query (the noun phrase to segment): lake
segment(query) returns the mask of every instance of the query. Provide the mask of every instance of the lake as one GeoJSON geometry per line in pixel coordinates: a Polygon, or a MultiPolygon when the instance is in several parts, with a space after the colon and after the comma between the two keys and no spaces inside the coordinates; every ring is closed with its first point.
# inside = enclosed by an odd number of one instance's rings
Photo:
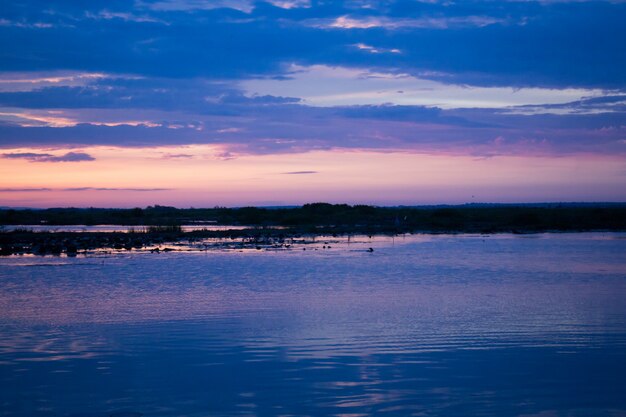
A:
{"type": "Polygon", "coordinates": [[[626,416],[626,233],[524,235],[416,235],[400,237],[364,237],[328,243],[323,240],[287,250],[224,250],[162,253],[124,253],[71,258],[29,256],[0,258],[0,416],[134,417],[139,416],[517,416],[626,416]]]}

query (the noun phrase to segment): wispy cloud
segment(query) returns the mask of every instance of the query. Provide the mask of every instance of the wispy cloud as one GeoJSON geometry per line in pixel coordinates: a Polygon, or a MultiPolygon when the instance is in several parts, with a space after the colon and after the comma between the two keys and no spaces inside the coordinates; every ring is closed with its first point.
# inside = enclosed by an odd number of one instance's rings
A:
{"type": "Polygon", "coordinates": [[[9,159],[25,159],[31,162],[74,162],[93,161],[96,159],[87,153],[79,152],[69,152],[63,155],[56,155],[44,153],[34,153],[28,152],[26,153],[8,153],[2,154],[2,158],[9,159]]]}
{"type": "Polygon", "coordinates": [[[159,11],[183,11],[208,10],[224,8],[237,10],[246,13],[250,13],[254,8],[254,2],[251,0],[213,0],[209,1],[203,0],[160,0],[162,1],[148,2],[141,1],[137,2],[137,6],[159,11]]]}
{"type": "Polygon", "coordinates": [[[285,9],[310,8],[312,5],[310,0],[267,0],[263,1],[247,0],[212,0],[208,1],[204,0],[162,0],[154,2],[147,2],[141,1],[137,4],[146,8],[158,11],[183,11],[190,12],[198,10],[231,9],[239,11],[247,14],[252,13],[258,3],[266,3],[278,8],[285,9]]]}
{"type": "Polygon", "coordinates": [[[317,171],[293,171],[289,172],[284,172],[280,174],[287,175],[303,175],[312,174],[316,174],[319,172],[317,171]]]}
{"type": "Polygon", "coordinates": [[[396,54],[400,54],[402,50],[395,48],[387,48],[375,47],[362,43],[359,43],[352,45],[356,48],[363,51],[375,54],[388,53],[396,54]]]}
{"type": "Polygon", "coordinates": [[[312,7],[311,0],[268,0],[268,3],[272,4],[273,6],[285,9],[308,8],[312,7]]]}
{"type": "Polygon", "coordinates": [[[51,72],[28,72],[24,73],[16,72],[6,72],[0,73],[0,92],[17,91],[30,91],[34,89],[49,86],[84,86],[94,81],[107,77],[102,73],[90,73],[70,71],[55,71],[51,72]]]}
{"type": "Polygon", "coordinates": [[[54,27],[54,25],[50,23],[44,22],[35,22],[15,21],[7,19],[0,18],[0,26],[11,26],[20,28],[33,29],[48,29],[54,27]]]}
{"type": "Polygon", "coordinates": [[[194,158],[194,155],[190,154],[182,154],[184,153],[175,154],[167,153],[162,156],[162,159],[189,159],[194,158]]]}
{"type": "Polygon", "coordinates": [[[60,111],[54,111],[52,112],[37,113],[25,112],[0,112],[0,118],[9,120],[16,124],[24,127],[33,126],[67,127],[77,125],[76,121],[66,117],[59,115],[60,111]]]}
{"type": "Polygon", "coordinates": [[[286,80],[264,79],[252,79],[241,82],[241,86],[248,94],[302,97],[305,104],[319,106],[331,106],[377,104],[421,105],[443,108],[504,108],[512,106],[567,103],[587,97],[601,97],[608,93],[602,89],[550,88],[536,88],[490,87],[464,85],[423,78],[406,73],[377,71],[365,68],[317,65],[303,66],[294,64],[290,66],[292,76],[286,80]]]}
{"type": "Polygon", "coordinates": [[[0,188],[0,192],[8,193],[17,192],[81,192],[88,191],[121,192],[148,192],[169,191],[173,190],[170,188],[152,188],[132,187],[128,188],[112,187],[69,187],[61,188],[39,187],[24,188],[14,187],[6,187],[4,188],[0,188]]]}
{"type": "Polygon", "coordinates": [[[94,19],[107,19],[105,20],[119,19],[123,21],[126,21],[142,23],[158,23],[168,25],[168,22],[146,15],[138,15],[133,13],[127,12],[112,12],[107,10],[103,10],[97,13],[86,12],[86,16],[89,18],[94,19]]]}
{"type": "Polygon", "coordinates": [[[345,15],[330,19],[319,19],[310,21],[309,24],[314,27],[322,28],[341,29],[364,29],[381,28],[391,30],[405,28],[434,29],[446,29],[454,27],[482,27],[494,24],[508,22],[504,19],[487,16],[465,16],[443,17],[396,18],[381,16],[353,16],[345,15]]]}
{"type": "Polygon", "coordinates": [[[107,187],[71,187],[69,188],[62,188],[58,190],[63,191],[75,192],[84,191],[121,191],[142,192],[168,191],[173,190],[170,188],[129,188],[107,187]]]}
{"type": "Polygon", "coordinates": [[[7,187],[3,188],[0,188],[0,192],[5,192],[9,193],[12,192],[41,192],[52,191],[52,189],[50,188],[41,187],[33,188],[10,188],[12,187],[6,188],[7,187]]]}

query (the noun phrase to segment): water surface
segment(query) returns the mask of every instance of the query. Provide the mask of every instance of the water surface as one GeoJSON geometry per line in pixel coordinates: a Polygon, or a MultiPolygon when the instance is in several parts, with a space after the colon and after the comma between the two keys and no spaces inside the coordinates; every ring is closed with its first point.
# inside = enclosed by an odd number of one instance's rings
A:
{"type": "Polygon", "coordinates": [[[497,416],[626,416],[626,234],[588,234],[414,236],[362,238],[338,242],[329,249],[324,241],[291,250],[218,251],[157,254],[137,253],[71,258],[23,256],[0,259],[0,415],[23,416],[152,416],[284,416],[292,415],[497,416]]]}

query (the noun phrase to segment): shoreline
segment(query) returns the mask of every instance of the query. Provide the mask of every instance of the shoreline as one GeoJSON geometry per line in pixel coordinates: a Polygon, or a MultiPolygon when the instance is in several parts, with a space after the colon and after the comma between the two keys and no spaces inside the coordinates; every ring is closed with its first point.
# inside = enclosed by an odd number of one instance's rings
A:
{"type": "Polygon", "coordinates": [[[295,228],[285,229],[255,228],[220,230],[197,230],[185,232],[164,231],[94,232],[87,231],[75,232],[38,231],[17,230],[0,232],[0,256],[23,255],[59,255],[73,256],[95,252],[113,250],[123,252],[137,251],[158,253],[176,251],[169,246],[185,247],[198,250],[221,249],[288,249],[295,245],[304,245],[315,243],[318,237],[340,238],[384,236],[395,237],[409,235],[461,235],[465,234],[489,236],[498,234],[531,235],[549,233],[613,233],[626,232],[626,229],[546,229],[520,230],[516,229],[482,230],[472,229],[458,230],[408,230],[367,226],[369,227],[295,228]]]}

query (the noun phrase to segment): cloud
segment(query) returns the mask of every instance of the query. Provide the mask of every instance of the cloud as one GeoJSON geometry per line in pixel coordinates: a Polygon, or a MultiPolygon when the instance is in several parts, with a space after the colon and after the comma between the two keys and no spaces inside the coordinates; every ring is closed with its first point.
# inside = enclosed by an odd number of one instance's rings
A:
{"type": "Polygon", "coordinates": [[[308,8],[312,7],[311,0],[268,0],[268,3],[272,4],[273,6],[285,9],[308,8]]]}
{"type": "Polygon", "coordinates": [[[2,154],[2,157],[8,159],[25,159],[31,162],[73,162],[92,161],[96,159],[87,153],[77,152],[69,152],[63,155],[57,156],[45,153],[8,153],[2,154]]]}
{"type": "Polygon", "coordinates": [[[108,187],[78,187],[56,188],[41,187],[25,188],[0,188],[0,192],[72,192],[95,191],[113,191],[117,192],[121,191],[136,192],[146,192],[169,191],[173,189],[169,188],[130,188],[108,187]]]}
{"type": "Polygon", "coordinates": [[[329,20],[314,20],[308,23],[315,27],[321,28],[344,29],[370,29],[381,28],[389,30],[394,30],[404,28],[433,29],[447,29],[453,27],[482,27],[498,23],[502,24],[508,22],[504,19],[496,18],[488,16],[468,16],[434,17],[405,18],[373,16],[355,17],[346,15],[337,17],[329,20]]]}
{"type": "Polygon", "coordinates": [[[41,160],[44,162],[71,162],[92,161],[96,159],[90,155],[86,153],[76,152],[69,152],[64,155],[60,156],[54,156],[41,160]]]}
{"type": "Polygon", "coordinates": [[[127,12],[113,12],[106,10],[102,10],[97,13],[86,12],[86,17],[94,19],[104,19],[108,20],[115,19],[120,19],[124,21],[128,21],[142,23],[155,23],[168,25],[169,23],[160,19],[146,15],[138,15],[133,13],[127,12]]]}
{"type": "Polygon", "coordinates": [[[137,6],[159,11],[187,11],[221,9],[234,9],[246,13],[250,13],[254,7],[254,2],[250,0],[212,0],[208,1],[204,0],[160,0],[162,1],[147,2],[139,1],[137,6]]]}
{"type": "MultiPolygon", "coordinates": [[[[428,152],[468,152],[472,154],[542,152],[559,155],[574,152],[624,154],[626,51],[621,42],[626,36],[626,3],[618,2],[512,1],[508,2],[368,1],[333,2],[237,0],[169,0],[126,2],[96,0],[83,4],[58,0],[28,0],[4,4],[0,16],[0,63],[0,148],[9,149],[104,145],[124,147],[199,144],[218,145],[223,151],[215,158],[230,159],[240,155],[304,152],[341,148],[428,152]]],[[[90,160],[83,156],[40,154],[21,158],[39,162],[90,160]]]]}
{"type": "Polygon", "coordinates": [[[281,76],[285,62],[394,69],[408,73],[422,72],[445,73],[461,84],[567,87],[575,86],[613,88],[624,86],[626,57],[621,41],[626,35],[626,4],[622,2],[492,2],[478,1],[456,2],[334,2],[225,0],[167,0],[152,2],[90,2],[80,7],[74,2],[29,0],[24,3],[11,3],[3,6],[0,18],[8,22],[23,22],[22,26],[0,25],[0,39],[7,39],[0,53],[4,71],[71,71],[83,73],[130,74],[142,77],[163,77],[175,80],[201,78],[219,80],[258,76],[281,76]],[[345,46],[357,43],[371,45],[376,49],[399,49],[403,54],[346,53],[345,46]],[[44,30],[30,27],[38,22],[50,26],[44,30]],[[168,25],[152,23],[148,20],[163,21],[168,25]],[[92,53],[96,44],[99,53],[92,53]]]}
{"type": "Polygon", "coordinates": [[[50,188],[41,187],[39,188],[0,188],[0,192],[39,192],[52,191],[52,189],[50,188]]]}
{"type": "Polygon", "coordinates": [[[303,103],[318,106],[360,105],[369,104],[387,104],[435,106],[441,108],[498,108],[534,104],[550,104],[567,103],[587,97],[600,97],[605,94],[604,90],[596,89],[580,89],[568,88],[558,89],[536,88],[490,87],[472,86],[447,83],[418,77],[405,73],[375,71],[365,68],[333,67],[322,65],[303,66],[291,65],[291,78],[286,80],[262,79],[253,79],[244,81],[239,84],[249,95],[292,96],[301,97],[303,103]]]}
{"type": "Polygon", "coordinates": [[[46,29],[54,27],[51,23],[37,22],[14,21],[6,19],[0,18],[0,26],[11,26],[19,28],[36,29],[46,29]]]}
{"type": "Polygon", "coordinates": [[[301,175],[312,174],[316,174],[319,172],[317,171],[294,171],[290,172],[284,172],[280,174],[287,175],[301,175]]]}
{"type": "Polygon", "coordinates": [[[29,91],[47,86],[84,86],[100,78],[105,78],[107,75],[100,73],[87,73],[68,71],[54,71],[50,72],[16,72],[0,73],[0,92],[23,91],[29,91]]]}
{"type": "Polygon", "coordinates": [[[395,48],[383,48],[375,47],[362,43],[358,43],[353,45],[356,48],[360,50],[375,54],[384,53],[389,53],[398,54],[402,52],[399,49],[395,48]]]}
{"type": "MultiPolygon", "coordinates": [[[[96,146],[145,147],[199,144],[218,146],[222,151],[215,158],[227,160],[240,156],[305,152],[335,149],[364,149],[384,151],[400,151],[481,155],[494,153],[519,155],[534,154],[566,155],[576,153],[614,155],[626,153],[626,148],[622,141],[626,133],[625,112],[616,104],[611,112],[566,112],[562,114],[543,113],[529,114],[525,106],[517,113],[515,107],[500,109],[479,108],[459,109],[446,109],[409,105],[367,105],[324,107],[311,107],[303,105],[280,105],[274,108],[253,108],[237,111],[229,115],[191,115],[194,124],[179,119],[181,127],[174,129],[164,126],[126,125],[112,126],[83,123],[70,127],[22,127],[10,124],[0,124],[0,147],[7,149],[30,147],[77,147],[96,146]],[[238,128],[234,134],[224,134],[217,131],[238,128]],[[501,136],[507,139],[504,143],[496,144],[494,139],[501,136]]],[[[601,101],[594,104],[594,98],[579,103],[571,102],[570,107],[592,108],[606,105],[601,101]]],[[[120,111],[124,118],[132,116],[132,111],[120,111]]]]}
{"type": "Polygon", "coordinates": [[[220,152],[214,155],[214,156],[216,159],[225,161],[232,160],[236,158],[236,154],[232,152],[228,151],[223,151],[225,152],[220,152]]]}
{"type": "Polygon", "coordinates": [[[170,188],[130,188],[108,187],[71,187],[69,188],[62,188],[57,190],[64,191],[72,192],[87,191],[120,191],[143,192],[168,191],[173,190],[170,188]]]}
{"type": "Polygon", "coordinates": [[[586,98],[572,102],[557,104],[527,105],[523,106],[518,106],[507,110],[507,113],[512,114],[528,115],[547,114],[561,115],[576,114],[580,115],[589,114],[615,113],[626,114],[626,94],[620,94],[618,95],[608,95],[600,97],[586,98]]]}
{"type": "MultiPolygon", "coordinates": [[[[2,92],[0,82],[0,107],[41,109],[106,108],[132,108],[155,109],[166,111],[223,112],[224,107],[267,106],[299,103],[301,98],[263,94],[245,94],[236,83],[198,79],[188,79],[176,80],[156,78],[105,77],[93,79],[81,86],[48,86],[33,88],[28,84],[24,91],[10,91],[2,92]]],[[[60,118],[58,114],[36,114],[25,112],[0,112],[0,116],[11,115],[41,122],[48,122],[60,125],[77,124],[74,120],[60,118]]],[[[136,124],[144,121],[130,121],[126,120],[126,124],[136,124]]]]}
{"type": "Polygon", "coordinates": [[[257,5],[265,3],[281,9],[311,8],[311,0],[266,0],[262,1],[246,0],[212,0],[208,1],[204,0],[161,0],[154,2],[146,2],[142,1],[138,2],[138,6],[158,11],[175,11],[192,12],[200,10],[231,9],[239,11],[248,14],[252,12],[257,5]]]}
{"type": "Polygon", "coordinates": [[[188,154],[173,154],[167,153],[162,156],[162,159],[189,159],[194,158],[194,155],[188,154]]]}
{"type": "Polygon", "coordinates": [[[219,129],[215,132],[220,133],[236,133],[241,132],[242,129],[241,128],[232,127],[228,128],[219,129]]]}

